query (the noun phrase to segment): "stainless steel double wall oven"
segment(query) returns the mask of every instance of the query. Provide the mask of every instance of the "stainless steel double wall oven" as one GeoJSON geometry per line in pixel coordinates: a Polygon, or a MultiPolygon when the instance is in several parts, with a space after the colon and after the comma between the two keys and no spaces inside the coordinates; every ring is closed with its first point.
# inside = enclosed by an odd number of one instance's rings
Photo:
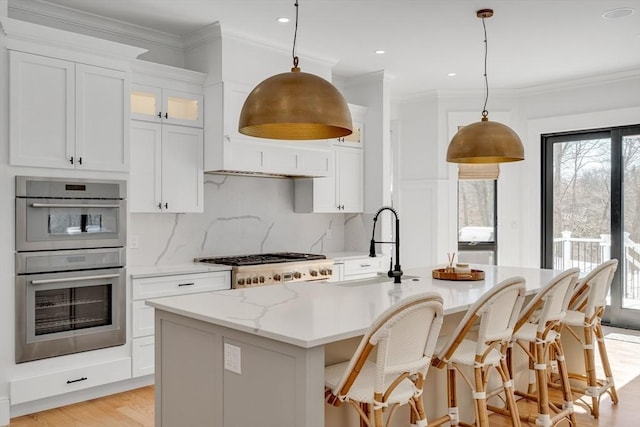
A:
{"type": "Polygon", "coordinates": [[[126,340],[126,279],[125,275],[126,217],[126,185],[125,181],[30,177],[17,176],[16,181],[16,363],[124,344],[126,340]]]}

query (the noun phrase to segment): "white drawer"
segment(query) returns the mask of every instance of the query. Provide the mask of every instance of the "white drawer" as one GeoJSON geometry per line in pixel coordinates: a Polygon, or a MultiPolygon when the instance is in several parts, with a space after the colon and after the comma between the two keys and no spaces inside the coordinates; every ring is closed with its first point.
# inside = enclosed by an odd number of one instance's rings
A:
{"type": "Polygon", "coordinates": [[[14,380],[10,382],[10,399],[12,405],[85,389],[131,378],[131,358],[122,358],[114,361],[40,376],[29,378],[14,380]]]}
{"type": "Polygon", "coordinates": [[[137,377],[152,374],[154,373],[155,363],[155,336],[149,336],[132,340],[132,377],[137,377]]]}
{"type": "Polygon", "coordinates": [[[344,280],[349,280],[355,278],[360,278],[374,276],[379,272],[384,272],[388,271],[388,257],[379,256],[377,257],[370,257],[344,260],[344,280]]]}
{"type": "Polygon", "coordinates": [[[140,300],[132,302],[132,337],[135,338],[148,336],[154,334],[154,325],[155,321],[154,316],[154,311],[153,307],[147,306],[144,300],[140,300]]]}
{"type": "Polygon", "coordinates": [[[213,272],[151,277],[141,278],[132,280],[132,292],[134,300],[203,292],[219,290],[230,289],[230,272],[224,271],[222,272],[213,272]]]}

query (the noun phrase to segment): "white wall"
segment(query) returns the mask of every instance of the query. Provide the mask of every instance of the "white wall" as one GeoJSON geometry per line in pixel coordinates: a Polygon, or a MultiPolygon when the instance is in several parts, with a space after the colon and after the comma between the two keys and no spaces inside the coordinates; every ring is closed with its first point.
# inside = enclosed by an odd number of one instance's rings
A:
{"type": "MultiPolygon", "coordinates": [[[[498,263],[502,265],[540,266],[540,135],[546,133],[640,123],[640,71],[527,90],[494,93],[490,101],[489,118],[509,125],[518,133],[525,147],[525,161],[501,164],[498,185],[498,263]]],[[[426,262],[433,265],[445,263],[447,252],[455,251],[457,246],[457,221],[456,166],[445,162],[447,146],[457,126],[480,120],[481,94],[428,93],[400,103],[398,107],[401,137],[399,145],[393,151],[398,154],[401,172],[396,182],[400,199],[399,207],[404,214],[403,253],[410,252],[404,258],[407,266],[426,262]]]]}

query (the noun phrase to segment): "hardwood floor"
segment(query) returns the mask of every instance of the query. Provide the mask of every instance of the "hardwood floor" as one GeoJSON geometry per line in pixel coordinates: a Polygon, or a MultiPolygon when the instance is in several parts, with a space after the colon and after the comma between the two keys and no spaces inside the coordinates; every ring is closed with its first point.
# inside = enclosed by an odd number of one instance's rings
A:
{"type": "MultiPolygon", "coordinates": [[[[150,386],[119,394],[11,419],[10,427],[152,427],[154,422],[154,388],[150,386]]],[[[620,401],[619,405],[612,405],[607,395],[603,397],[600,406],[601,415],[597,421],[576,405],[578,427],[599,427],[630,426],[638,424],[638,402],[640,402],[640,332],[605,328],[605,337],[620,401]]],[[[497,427],[510,425],[509,420],[498,416],[491,416],[491,425],[497,427]]],[[[560,423],[560,427],[568,427],[568,423],[560,423]]],[[[523,413],[529,409],[522,407],[523,413]]]]}

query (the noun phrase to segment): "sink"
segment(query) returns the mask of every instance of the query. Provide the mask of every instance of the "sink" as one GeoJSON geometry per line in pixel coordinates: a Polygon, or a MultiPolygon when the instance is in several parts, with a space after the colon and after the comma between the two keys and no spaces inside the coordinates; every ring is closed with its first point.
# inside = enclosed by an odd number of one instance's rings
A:
{"type": "MultiPolygon", "coordinates": [[[[390,278],[385,274],[381,274],[375,277],[360,279],[352,280],[348,281],[338,284],[338,286],[342,286],[349,287],[376,284],[393,283],[394,278],[390,278]]],[[[417,281],[421,278],[418,276],[403,275],[401,279],[403,283],[410,281],[417,281]]]]}

